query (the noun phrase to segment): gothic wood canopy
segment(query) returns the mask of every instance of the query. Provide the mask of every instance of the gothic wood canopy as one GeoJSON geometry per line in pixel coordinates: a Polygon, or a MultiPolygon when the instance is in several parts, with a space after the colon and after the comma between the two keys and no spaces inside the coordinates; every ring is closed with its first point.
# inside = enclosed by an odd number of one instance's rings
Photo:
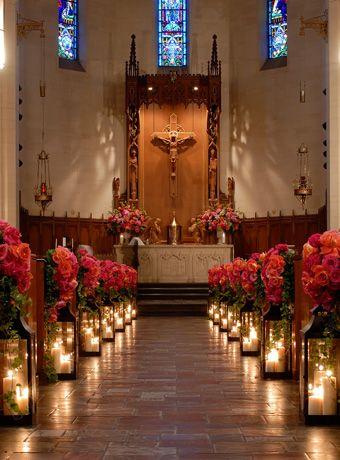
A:
{"type": "Polygon", "coordinates": [[[207,193],[210,204],[214,204],[218,201],[219,193],[219,184],[217,179],[219,175],[217,167],[219,156],[219,132],[221,105],[221,63],[218,59],[217,42],[217,36],[213,35],[213,41],[211,61],[208,62],[208,70],[207,75],[201,74],[190,74],[185,72],[169,71],[169,73],[140,75],[136,52],[136,36],[132,35],[129,61],[126,62],[126,95],[128,167],[127,176],[128,180],[127,197],[129,201],[138,204],[139,194],[139,186],[138,182],[139,172],[139,145],[140,123],[139,111],[142,106],[147,107],[152,104],[156,104],[161,107],[165,105],[175,106],[183,103],[185,107],[193,103],[200,107],[204,105],[208,112],[207,123],[209,178],[213,175],[214,181],[210,180],[207,193]]]}

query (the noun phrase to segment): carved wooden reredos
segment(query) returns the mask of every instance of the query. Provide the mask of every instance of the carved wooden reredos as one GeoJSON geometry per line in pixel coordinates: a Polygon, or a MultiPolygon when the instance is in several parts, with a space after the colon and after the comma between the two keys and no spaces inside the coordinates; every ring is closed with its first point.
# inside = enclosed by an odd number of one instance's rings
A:
{"type": "MultiPolygon", "coordinates": [[[[140,163],[144,157],[141,151],[141,145],[143,138],[143,131],[142,124],[143,112],[152,107],[157,107],[159,111],[181,112],[183,117],[183,110],[189,107],[194,107],[203,113],[205,126],[200,127],[200,134],[204,140],[205,158],[204,162],[205,174],[205,179],[203,184],[205,197],[203,206],[216,203],[219,198],[219,143],[221,100],[221,63],[218,59],[217,44],[217,36],[213,36],[212,56],[208,66],[208,71],[206,75],[200,74],[189,74],[182,71],[171,71],[154,75],[148,74],[141,75],[139,69],[139,63],[136,56],[136,37],[132,35],[131,47],[129,60],[126,64],[126,103],[127,125],[127,199],[131,202],[145,206],[143,195],[143,181],[141,181],[141,170],[145,167],[140,163]]],[[[160,118],[169,119],[168,115],[161,113],[160,118]]],[[[184,126],[185,131],[192,130],[190,126],[184,126]]],[[[181,118],[178,122],[181,126],[181,118]]]]}

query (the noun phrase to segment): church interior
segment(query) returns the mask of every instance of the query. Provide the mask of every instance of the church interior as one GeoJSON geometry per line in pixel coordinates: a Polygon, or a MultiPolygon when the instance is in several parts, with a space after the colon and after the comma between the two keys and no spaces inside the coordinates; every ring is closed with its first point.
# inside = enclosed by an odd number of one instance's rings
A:
{"type": "Polygon", "coordinates": [[[336,460],[340,459],[340,0],[93,0],[0,0],[0,460],[125,459],[336,460]]]}

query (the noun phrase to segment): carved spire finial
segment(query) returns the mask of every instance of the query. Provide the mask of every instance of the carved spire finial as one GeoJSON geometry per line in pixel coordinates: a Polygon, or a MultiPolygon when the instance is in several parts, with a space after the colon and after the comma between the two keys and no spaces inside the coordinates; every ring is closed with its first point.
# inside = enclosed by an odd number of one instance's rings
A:
{"type": "Polygon", "coordinates": [[[126,70],[128,75],[131,76],[138,76],[139,72],[139,62],[137,61],[136,54],[136,38],[135,34],[131,34],[131,38],[130,55],[129,62],[126,63],[126,70]]]}
{"type": "Polygon", "coordinates": [[[208,66],[209,68],[209,74],[212,75],[219,75],[220,73],[221,68],[221,64],[219,60],[218,59],[217,37],[216,33],[215,35],[214,33],[213,38],[212,52],[211,61],[208,66]]]}

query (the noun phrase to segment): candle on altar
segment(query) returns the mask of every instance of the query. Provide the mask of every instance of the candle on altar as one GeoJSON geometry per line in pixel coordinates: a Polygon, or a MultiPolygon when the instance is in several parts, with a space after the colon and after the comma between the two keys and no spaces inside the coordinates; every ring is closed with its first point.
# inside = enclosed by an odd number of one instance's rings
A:
{"type": "Polygon", "coordinates": [[[326,374],[322,381],[323,395],[324,400],[323,401],[323,415],[337,415],[337,396],[336,379],[333,375],[332,371],[328,370],[330,371],[326,371],[326,374]]]}
{"type": "Polygon", "coordinates": [[[65,374],[70,374],[71,372],[71,355],[69,354],[64,354],[62,355],[61,356],[61,364],[60,369],[61,367],[60,373],[65,374]]]}
{"type": "Polygon", "coordinates": [[[323,404],[324,394],[323,387],[320,385],[314,387],[310,384],[309,386],[310,394],[308,398],[308,414],[311,415],[323,415],[323,404]]]}
{"type": "Polygon", "coordinates": [[[122,232],[119,236],[119,241],[120,245],[123,245],[124,243],[124,235],[122,232]]]}
{"type": "Polygon", "coordinates": [[[61,372],[61,358],[62,352],[61,347],[59,342],[55,342],[51,350],[51,355],[54,361],[54,366],[57,374],[61,372]]]}
{"type": "Polygon", "coordinates": [[[267,356],[266,363],[266,372],[277,372],[277,370],[279,359],[279,353],[277,349],[275,348],[270,350],[267,356]]]}

